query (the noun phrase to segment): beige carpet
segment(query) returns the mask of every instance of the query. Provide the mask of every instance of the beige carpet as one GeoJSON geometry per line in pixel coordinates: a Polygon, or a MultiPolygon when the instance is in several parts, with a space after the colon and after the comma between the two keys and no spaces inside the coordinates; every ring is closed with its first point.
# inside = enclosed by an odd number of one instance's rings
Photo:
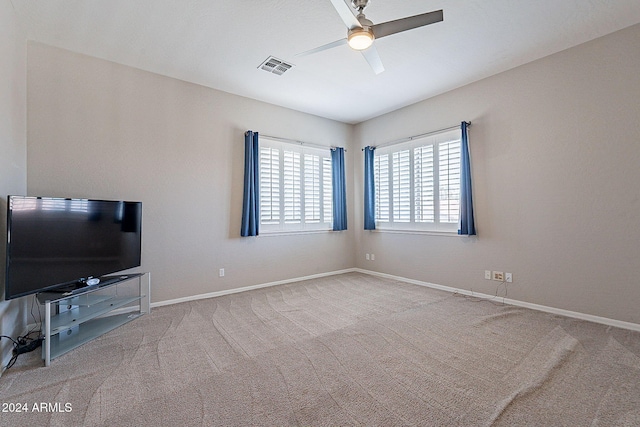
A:
{"type": "Polygon", "coordinates": [[[454,295],[422,287],[356,273],[351,273],[215,298],[157,308],[147,315],[54,360],[50,368],[43,368],[36,353],[21,356],[17,364],[0,378],[0,403],[47,403],[70,404],[70,412],[42,413],[0,413],[0,426],[70,426],[93,425],[116,426],[325,426],[640,426],[640,333],[454,295]]]}

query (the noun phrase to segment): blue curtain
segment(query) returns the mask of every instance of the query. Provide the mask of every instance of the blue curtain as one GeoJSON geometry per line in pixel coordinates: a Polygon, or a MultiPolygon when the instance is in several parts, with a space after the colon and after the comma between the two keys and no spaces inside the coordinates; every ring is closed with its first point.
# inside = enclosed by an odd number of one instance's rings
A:
{"type": "Polygon", "coordinates": [[[346,194],[344,155],[344,148],[338,147],[331,150],[332,167],[333,209],[333,230],[336,231],[347,230],[347,217],[346,194]]]}
{"type": "Polygon", "coordinates": [[[375,230],[375,188],[374,165],[374,147],[368,146],[364,148],[364,230],[375,230]]]}
{"type": "Polygon", "coordinates": [[[468,123],[463,121],[461,124],[461,177],[460,203],[459,222],[458,235],[476,235],[476,231],[474,221],[472,191],[472,185],[470,163],[468,140],[468,135],[467,131],[468,123]]]}
{"type": "Polygon", "coordinates": [[[243,208],[241,230],[241,236],[257,236],[259,232],[259,155],[258,132],[247,131],[245,134],[245,160],[244,183],[243,208]]]}

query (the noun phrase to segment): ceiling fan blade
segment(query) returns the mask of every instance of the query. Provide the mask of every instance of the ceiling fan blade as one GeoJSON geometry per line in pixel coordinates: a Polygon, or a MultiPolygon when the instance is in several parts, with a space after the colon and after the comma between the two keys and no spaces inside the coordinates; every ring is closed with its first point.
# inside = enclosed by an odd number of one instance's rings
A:
{"type": "Polygon", "coordinates": [[[347,39],[345,38],[346,39],[341,39],[321,46],[295,55],[296,57],[300,57],[309,55],[317,53],[326,50],[347,44],[347,39]]]}
{"type": "Polygon", "coordinates": [[[348,29],[358,28],[362,28],[362,26],[358,20],[354,15],[350,7],[342,0],[331,0],[331,2],[345,24],[348,29]]]}
{"type": "Polygon", "coordinates": [[[376,38],[380,38],[397,33],[405,31],[427,25],[443,21],[443,10],[434,11],[409,17],[373,25],[372,30],[376,38]]]}
{"type": "Polygon", "coordinates": [[[374,44],[368,48],[362,51],[361,50],[362,54],[371,67],[375,74],[380,74],[385,70],[380,57],[377,50],[374,44]]]}

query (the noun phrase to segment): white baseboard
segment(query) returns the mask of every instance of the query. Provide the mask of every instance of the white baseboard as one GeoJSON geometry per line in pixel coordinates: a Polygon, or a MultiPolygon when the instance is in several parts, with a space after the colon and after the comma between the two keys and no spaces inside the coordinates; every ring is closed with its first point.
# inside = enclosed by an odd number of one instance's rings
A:
{"type": "MultiPolygon", "coordinates": [[[[506,298],[499,297],[500,301],[510,305],[517,306],[573,318],[625,329],[636,331],[640,331],[640,324],[603,317],[552,307],[506,298]]],[[[381,277],[436,289],[448,292],[471,296],[484,299],[496,299],[496,296],[435,284],[388,274],[357,268],[352,271],[381,277]]]]}
{"type": "MultiPolygon", "coordinates": [[[[208,293],[151,303],[151,308],[185,302],[227,295],[268,287],[291,283],[306,280],[353,272],[358,272],[427,287],[448,292],[471,296],[484,299],[496,299],[496,296],[422,281],[359,268],[349,268],[346,269],[276,281],[227,290],[208,293]]],[[[552,307],[506,298],[500,298],[501,301],[507,304],[578,319],[606,325],[640,332],[640,324],[629,322],[552,307]]]]}
{"type": "Polygon", "coordinates": [[[354,267],[348,269],[340,270],[306,276],[265,283],[238,288],[202,294],[151,303],[152,308],[179,303],[227,295],[268,287],[291,283],[301,281],[318,278],[332,276],[357,271],[354,267]]]}

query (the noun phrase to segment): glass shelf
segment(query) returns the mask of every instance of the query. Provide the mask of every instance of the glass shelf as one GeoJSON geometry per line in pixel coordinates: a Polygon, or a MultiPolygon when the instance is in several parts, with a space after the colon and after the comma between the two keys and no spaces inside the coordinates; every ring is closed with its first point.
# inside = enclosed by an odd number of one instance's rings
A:
{"type": "MultiPolygon", "coordinates": [[[[52,317],[50,326],[52,335],[73,327],[93,318],[98,317],[116,309],[141,299],[145,295],[130,297],[118,297],[105,295],[103,300],[90,305],[78,305],[74,308],[52,317]]],[[[69,305],[76,305],[70,302],[69,305]]]]}
{"type": "Polygon", "coordinates": [[[115,298],[115,295],[108,295],[102,294],[88,293],[86,294],[78,295],[54,301],[50,304],[60,306],[77,306],[90,307],[94,305],[98,304],[110,299],[115,298]]]}
{"type": "Polygon", "coordinates": [[[95,338],[121,326],[143,315],[143,313],[137,313],[125,313],[104,317],[95,318],[77,325],[77,330],[68,329],[69,335],[64,332],[52,335],[51,339],[50,358],[52,359],[60,356],[95,338]]]}
{"type": "Polygon", "coordinates": [[[95,304],[96,297],[100,303],[102,300],[100,294],[95,293],[118,283],[125,282],[136,278],[140,278],[148,273],[132,273],[123,275],[102,276],[98,285],[84,287],[75,289],[68,292],[62,292],[46,291],[37,294],[37,299],[44,305],[48,300],[51,304],[62,305],[88,305],[95,304]]]}
{"type": "Polygon", "coordinates": [[[73,291],[73,295],[47,292],[38,295],[38,299],[45,307],[44,332],[45,337],[42,348],[42,356],[47,367],[51,360],[95,338],[145,314],[150,312],[150,272],[115,276],[102,276],[100,285],[88,287],[73,291]],[[118,295],[118,286],[123,283],[138,278],[135,295],[128,292],[120,292],[127,295],[118,295]],[[147,280],[142,279],[146,274],[147,280]]]}

